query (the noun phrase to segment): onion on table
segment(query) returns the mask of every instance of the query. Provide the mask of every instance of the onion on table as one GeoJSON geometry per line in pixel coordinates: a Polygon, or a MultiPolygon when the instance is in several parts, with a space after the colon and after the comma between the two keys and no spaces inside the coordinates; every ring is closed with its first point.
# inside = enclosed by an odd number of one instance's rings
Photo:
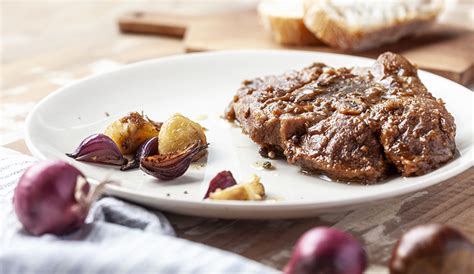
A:
{"type": "Polygon", "coordinates": [[[58,160],[48,161],[38,162],[29,167],[20,178],[14,193],[13,202],[16,214],[26,231],[36,236],[48,233],[59,235],[67,234],[77,229],[84,224],[87,215],[91,205],[97,198],[103,190],[104,186],[109,182],[104,182],[92,188],[82,173],[75,167],[65,162],[58,160]]]}

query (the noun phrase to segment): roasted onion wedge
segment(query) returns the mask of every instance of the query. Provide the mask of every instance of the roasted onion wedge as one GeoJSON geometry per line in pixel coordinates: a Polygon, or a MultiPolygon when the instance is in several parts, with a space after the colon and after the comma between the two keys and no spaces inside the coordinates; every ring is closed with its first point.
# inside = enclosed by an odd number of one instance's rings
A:
{"type": "Polygon", "coordinates": [[[124,171],[138,168],[140,164],[141,159],[142,159],[146,157],[158,154],[158,137],[153,137],[142,143],[136,152],[133,158],[120,168],[120,170],[124,171]]]}
{"type": "Polygon", "coordinates": [[[189,167],[193,157],[208,147],[209,144],[200,145],[199,143],[194,143],[186,148],[182,151],[176,153],[161,155],[156,155],[143,158],[140,162],[140,169],[146,173],[152,176],[161,180],[170,180],[174,179],[183,175],[189,167]]]}
{"type": "Polygon", "coordinates": [[[208,190],[207,191],[204,197],[204,199],[208,199],[210,194],[216,192],[218,189],[223,190],[232,186],[237,185],[237,183],[233,176],[231,172],[225,170],[220,172],[210,181],[208,190]]]}
{"type": "Polygon", "coordinates": [[[123,156],[115,142],[109,137],[103,134],[94,134],[84,139],[73,153],[66,153],[66,155],[76,160],[81,161],[104,164],[117,165],[122,165],[126,164],[127,160],[123,156]]]}

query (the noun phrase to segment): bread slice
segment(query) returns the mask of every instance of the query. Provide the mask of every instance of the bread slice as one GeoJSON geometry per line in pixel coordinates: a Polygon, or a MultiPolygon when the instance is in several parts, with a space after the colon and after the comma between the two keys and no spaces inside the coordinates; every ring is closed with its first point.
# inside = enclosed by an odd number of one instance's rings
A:
{"type": "Polygon", "coordinates": [[[279,43],[285,45],[292,45],[299,46],[320,44],[320,43],[316,37],[305,27],[303,20],[303,5],[302,0],[262,0],[258,6],[258,12],[261,20],[266,30],[271,33],[274,40],[279,43]]]}
{"type": "Polygon", "coordinates": [[[331,46],[347,50],[353,50],[355,51],[378,47],[383,44],[392,43],[407,35],[423,32],[436,18],[442,9],[442,0],[403,0],[369,1],[356,0],[352,1],[342,0],[304,0],[304,22],[307,28],[317,36],[321,40],[331,46]]]}

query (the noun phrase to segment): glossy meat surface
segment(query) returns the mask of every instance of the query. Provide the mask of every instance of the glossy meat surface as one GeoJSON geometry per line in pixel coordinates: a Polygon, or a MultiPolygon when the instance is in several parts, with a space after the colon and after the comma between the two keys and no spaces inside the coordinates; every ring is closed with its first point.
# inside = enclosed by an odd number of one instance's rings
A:
{"type": "Polygon", "coordinates": [[[422,175],[438,167],[454,157],[455,149],[455,128],[454,119],[446,109],[443,102],[433,97],[426,89],[418,77],[416,68],[401,56],[389,52],[381,54],[371,68],[332,68],[320,63],[316,63],[299,71],[292,71],[282,75],[262,77],[244,81],[226,111],[226,118],[238,122],[244,133],[249,135],[252,140],[267,150],[281,152],[290,163],[299,164],[305,171],[324,174],[335,180],[368,183],[383,179],[392,166],[404,176],[422,175]]]}

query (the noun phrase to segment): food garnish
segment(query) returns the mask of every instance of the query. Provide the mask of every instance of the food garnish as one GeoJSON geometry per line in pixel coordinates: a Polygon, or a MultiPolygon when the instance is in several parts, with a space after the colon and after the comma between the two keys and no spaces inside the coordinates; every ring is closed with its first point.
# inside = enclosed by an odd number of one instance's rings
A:
{"type": "Polygon", "coordinates": [[[180,176],[184,174],[188,168],[193,158],[199,153],[207,148],[209,144],[204,144],[194,143],[189,146],[183,150],[176,153],[166,154],[162,154],[146,157],[140,160],[140,169],[146,173],[152,176],[162,180],[171,180],[180,176]]]}
{"type": "MultiPolygon", "coordinates": [[[[186,148],[195,143],[202,145],[207,144],[206,136],[202,127],[198,124],[178,113],[177,113],[163,123],[159,133],[159,153],[164,155],[169,154],[177,153],[184,150],[186,148]]],[[[194,156],[193,161],[197,160],[205,155],[204,149],[202,152],[194,156]]]]}
{"type": "Polygon", "coordinates": [[[140,167],[144,172],[161,180],[171,180],[184,174],[189,167],[190,163],[205,155],[208,144],[202,127],[198,124],[179,114],[176,114],[164,123],[155,122],[143,115],[133,111],[128,115],[114,122],[106,128],[105,134],[97,134],[87,137],[79,146],[74,153],[69,153],[65,155],[80,161],[118,165],[122,166],[120,170],[124,171],[140,167]],[[123,155],[133,153],[133,157],[129,162],[123,155]]]}
{"type": "Polygon", "coordinates": [[[217,188],[214,192],[209,193],[209,200],[252,200],[256,201],[259,200],[263,200],[265,196],[265,190],[263,185],[260,181],[260,177],[253,175],[249,182],[242,183],[228,187],[224,189],[217,188]]]}
{"type": "Polygon", "coordinates": [[[158,154],[158,136],[151,138],[146,141],[140,145],[140,146],[135,153],[133,159],[129,160],[127,164],[123,165],[120,169],[120,170],[124,171],[137,168],[139,167],[141,159],[145,158],[146,157],[158,154]]]}
{"type": "Polygon", "coordinates": [[[274,170],[275,168],[272,164],[271,162],[267,161],[265,161],[262,165],[263,168],[269,170],[274,170]]]}
{"type": "Polygon", "coordinates": [[[66,155],[76,160],[81,161],[104,164],[117,165],[122,165],[126,164],[127,160],[123,156],[116,144],[111,138],[103,134],[93,134],[82,141],[73,153],[66,153],[66,155]]]}
{"type": "Polygon", "coordinates": [[[123,155],[134,153],[139,146],[145,141],[153,137],[157,136],[160,130],[159,126],[160,124],[152,121],[141,114],[137,112],[132,112],[126,116],[119,119],[111,124],[105,129],[104,134],[108,136],[116,143],[123,155]]]}
{"type": "Polygon", "coordinates": [[[210,182],[209,187],[203,199],[207,199],[211,193],[213,193],[218,189],[224,190],[225,189],[232,186],[236,185],[237,183],[235,179],[230,171],[220,171],[210,182]]]}
{"type": "Polygon", "coordinates": [[[335,274],[362,274],[367,266],[367,257],[365,252],[360,243],[349,234],[334,228],[326,227],[318,227],[310,230],[303,234],[299,239],[296,245],[291,259],[284,269],[284,274],[312,274],[316,273],[335,274]]]}
{"type": "Polygon", "coordinates": [[[98,197],[102,192],[105,185],[111,182],[105,182],[101,183],[92,189],[85,177],[77,168],[63,161],[56,160],[48,161],[38,162],[29,167],[22,175],[15,190],[14,195],[13,202],[16,214],[27,232],[37,236],[49,233],[61,235],[74,231],[83,225],[91,205],[98,197]]]}

